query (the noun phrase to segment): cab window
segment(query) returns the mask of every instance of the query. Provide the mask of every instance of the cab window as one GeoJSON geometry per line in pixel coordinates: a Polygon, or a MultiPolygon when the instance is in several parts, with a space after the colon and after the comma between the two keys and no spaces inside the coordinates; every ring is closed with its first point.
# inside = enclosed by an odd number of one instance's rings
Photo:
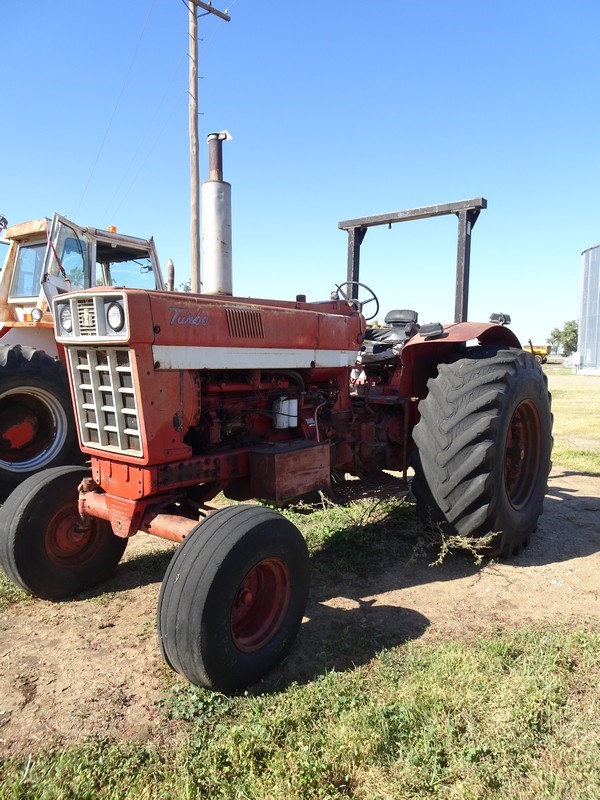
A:
{"type": "Polygon", "coordinates": [[[40,279],[43,266],[46,249],[46,242],[33,245],[23,245],[19,247],[11,287],[10,296],[15,298],[32,297],[37,297],[40,291],[40,279]]]}
{"type": "Polygon", "coordinates": [[[70,284],[71,289],[87,288],[86,283],[88,252],[88,245],[85,239],[79,236],[65,225],[61,224],[58,229],[58,236],[54,236],[54,246],[50,248],[48,271],[50,275],[67,280],[70,284]]]}
{"type": "Polygon", "coordinates": [[[85,282],[85,262],[87,250],[87,245],[86,241],[80,238],[68,237],[64,241],[63,250],[61,256],[61,264],[67,279],[71,284],[73,289],[77,289],[84,288],[85,282]]]}
{"type": "Polygon", "coordinates": [[[156,280],[150,257],[142,254],[138,257],[104,263],[97,263],[96,268],[96,286],[104,285],[140,289],[156,289],[156,280]]]}

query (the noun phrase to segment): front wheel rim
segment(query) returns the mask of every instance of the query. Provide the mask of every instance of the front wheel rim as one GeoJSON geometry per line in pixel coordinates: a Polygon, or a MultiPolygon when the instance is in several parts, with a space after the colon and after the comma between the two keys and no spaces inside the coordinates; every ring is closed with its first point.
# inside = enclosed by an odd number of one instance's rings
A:
{"type": "Polygon", "coordinates": [[[52,563],[59,567],[69,567],[82,566],[93,559],[97,548],[97,532],[94,521],[90,521],[90,527],[86,530],[80,528],[81,519],[76,509],[71,506],[65,506],[54,515],[47,526],[45,536],[45,546],[48,557],[52,563]]]}
{"type": "Polygon", "coordinates": [[[230,623],[233,642],[240,651],[247,653],[255,652],[268,644],[280,628],[289,608],[291,597],[291,574],[288,565],[281,559],[273,557],[265,559],[254,566],[246,575],[238,588],[231,610],[230,623]]]}
{"type": "Polygon", "coordinates": [[[515,510],[521,510],[526,506],[534,492],[540,471],[541,453],[541,423],[539,413],[535,404],[529,400],[525,400],[518,405],[514,412],[509,426],[505,450],[505,462],[504,476],[506,491],[509,501],[515,510]]]}

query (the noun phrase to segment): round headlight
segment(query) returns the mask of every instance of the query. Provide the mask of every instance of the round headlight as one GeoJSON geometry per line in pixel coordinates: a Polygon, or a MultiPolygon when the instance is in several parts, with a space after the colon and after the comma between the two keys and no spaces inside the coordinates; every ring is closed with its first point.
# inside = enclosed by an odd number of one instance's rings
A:
{"type": "Polygon", "coordinates": [[[71,310],[69,305],[62,305],[60,309],[59,316],[60,324],[63,330],[68,333],[72,332],[73,324],[71,310]]]}
{"type": "Polygon", "coordinates": [[[33,322],[37,322],[41,321],[43,317],[43,313],[42,309],[36,307],[32,310],[31,315],[33,322]]]}
{"type": "Polygon", "coordinates": [[[109,326],[113,331],[118,332],[123,328],[125,321],[124,310],[117,302],[111,302],[107,309],[107,322],[109,326]]]}

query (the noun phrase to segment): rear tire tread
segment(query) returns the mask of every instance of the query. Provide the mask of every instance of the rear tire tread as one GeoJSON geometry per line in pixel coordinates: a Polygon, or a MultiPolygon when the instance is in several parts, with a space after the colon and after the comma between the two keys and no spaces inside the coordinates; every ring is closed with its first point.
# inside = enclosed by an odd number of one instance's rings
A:
{"type": "Polygon", "coordinates": [[[449,533],[471,538],[479,538],[491,533],[497,534],[486,551],[487,555],[509,555],[523,547],[541,514],[550,464],[552,418],[546,377],[530,354],[516,349],[502,350],[488,347],[474,349],[453,362],[439,365],[437,377],[429,380],[427,397],[418,404],[421,418],[414,430],[413,437],[418,450],[414,460],[415,474],[413,489],[419,515],[426,523],[440,524],[449,533]],[[523,400],[532,400],[541,422],[540,463],[531,497],[522,513],[511,510],[504,489],[504,444],[514,409],[523,400]]]}

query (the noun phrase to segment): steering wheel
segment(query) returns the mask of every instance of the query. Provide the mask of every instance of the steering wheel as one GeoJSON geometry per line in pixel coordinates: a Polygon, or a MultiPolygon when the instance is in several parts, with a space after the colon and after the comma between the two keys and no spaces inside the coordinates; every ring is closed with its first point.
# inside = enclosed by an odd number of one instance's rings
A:
{"type": "Polygon", "coordinates": [[[354,303],[359,307],[356,309],[362,313],[364,306],[372,302],[375,302],[375,309],[372,315],[364,318],[366,321],[370,321],[376,317],[379,311],[379,302],[377,297],[371,288],[364,284],[357,281],[348,281],[339,285],[335,284],[337,291],[342,295],[343,299],[350,303],[354,303]],[[350,298],[347,293],[349,288],[354,286],[363,288],[370,296],[365,300],[359,300],[359,298],[350,298]]]}

